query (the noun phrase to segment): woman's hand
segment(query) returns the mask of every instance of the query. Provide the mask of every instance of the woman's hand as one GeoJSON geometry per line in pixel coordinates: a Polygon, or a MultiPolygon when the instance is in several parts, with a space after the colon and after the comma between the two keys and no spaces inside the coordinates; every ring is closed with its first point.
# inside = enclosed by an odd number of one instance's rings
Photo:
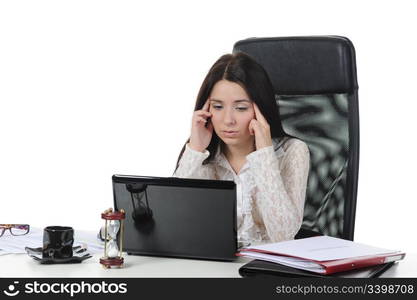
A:
{"type": "Polygon", "coordinates": [[[207,98],[206,102],[201,110],[198,110],[193,113],[192,123],[191,134],[189,145],[192,149],[200,152],[204,152],[210,143],[212,136],[213,130],[213,126],[209,118],[213,115],[209,111],[210,104],[210,100],[207,98]]]}
{"type": "Polygon", "coordinates": [[[253,103],[255,114],[255,119],[252,119],[250,123],[249,124],[249,130],[251,135],[255,135],[256,149],[257,150],[258,150],[265,147],[272,146],[272,140],[271,136],[270,127],[267,121],[262,114],[259,109],[255,102],[253,103]]]}

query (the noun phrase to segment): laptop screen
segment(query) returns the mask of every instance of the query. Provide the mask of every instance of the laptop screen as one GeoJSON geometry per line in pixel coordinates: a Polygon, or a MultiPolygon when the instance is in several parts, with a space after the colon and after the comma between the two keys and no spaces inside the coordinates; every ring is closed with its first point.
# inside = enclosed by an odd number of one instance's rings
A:
{"type": "Polygon", "coordinates": [[[150,177],[136,176],[114,175],[113,180],[114,204],[116,210],[124,209],[126,213],[123,248],[127,252],[131,254],[199,258],[205,259],[226,260],[234,259],[237,247],[236,216],[236,189],[234,181],[220,181],[214,180],[150,177]]]}

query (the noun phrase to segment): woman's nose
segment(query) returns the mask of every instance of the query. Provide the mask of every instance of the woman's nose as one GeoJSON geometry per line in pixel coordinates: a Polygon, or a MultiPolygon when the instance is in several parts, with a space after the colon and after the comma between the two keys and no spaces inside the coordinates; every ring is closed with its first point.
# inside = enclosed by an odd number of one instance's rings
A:
{"type": "Polygon", "coordinates": [[[224,123],[227,125],[234,125],[236,122],[234,114],[232,110],[231,109],[227,109],[225,110],[224,119],[224,123]]]}

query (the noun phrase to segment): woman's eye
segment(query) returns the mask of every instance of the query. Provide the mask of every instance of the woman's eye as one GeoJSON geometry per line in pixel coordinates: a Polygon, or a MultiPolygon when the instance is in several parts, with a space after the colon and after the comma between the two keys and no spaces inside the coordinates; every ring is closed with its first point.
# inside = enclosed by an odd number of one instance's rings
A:
{"type": "Polygon", "coordinates": [[[222,108],[222,106],[220,105],[213,105],[212,107],[217,110],[222,108]]]}
{"type": "Polygon", "coordinates": [[[249,108],[245,107],[237,107],[236,109],[239,111],[245,111],[249,108]]]}

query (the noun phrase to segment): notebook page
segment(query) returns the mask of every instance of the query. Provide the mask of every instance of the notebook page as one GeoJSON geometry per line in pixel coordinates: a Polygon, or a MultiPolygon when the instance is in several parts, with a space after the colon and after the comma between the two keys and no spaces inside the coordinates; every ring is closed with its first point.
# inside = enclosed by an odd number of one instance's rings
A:
{"type": "Polygon", "coordinates": [[[288,255],[318,261],[324,261],[348,258],[363,256],[372,256],[400,252],[392,250],[375,247],[342,239],[326,236],[318,236],[309,238],[287,241],[276,243],[267,244],[251,247],[248,249],[253,249],[264,250],[278,253],[284,255],[288,255]]]}

